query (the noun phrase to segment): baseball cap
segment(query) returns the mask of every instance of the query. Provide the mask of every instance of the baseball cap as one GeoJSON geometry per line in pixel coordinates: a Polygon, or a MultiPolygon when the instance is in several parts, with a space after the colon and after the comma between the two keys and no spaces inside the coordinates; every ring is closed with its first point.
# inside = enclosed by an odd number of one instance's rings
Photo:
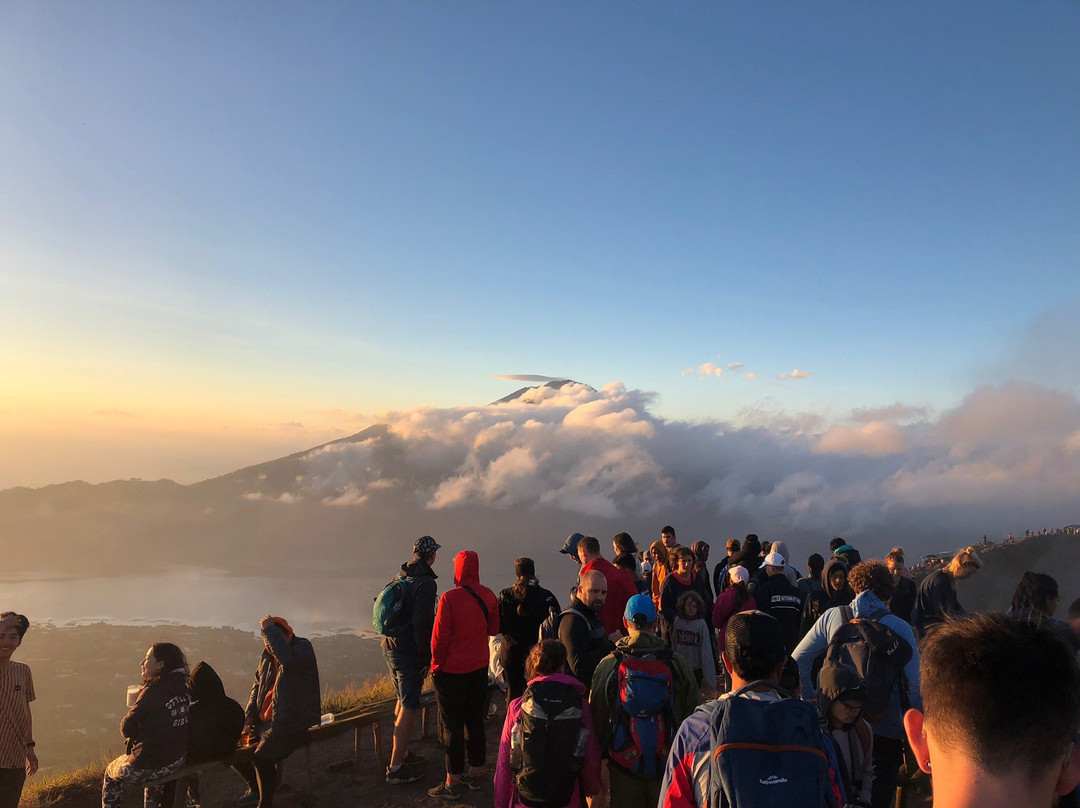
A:
{"type": "Polygon", "coordinates": [[[749,581],[749,572],[746,567],[740,565],[732,567],[728,570],[728,575],[732,583],[737,583],[741,582],[746,583],[749,581]]]}
{"type": "Polygon", "coordinates": [[[748,650],[756,657],[763,657],[774,653],[786,657],[786,652],[780,622],[772,616],[758,610],[735,613],[728,623],[727,634],[733,637],[735,642],[740,648],[748,650]]]}
{"type": "Polygon", "coordinates": [[[413,550],[414,554],[420,558],[424,558],[442,548],[430,535],[425,535],[416,540],[413,550]]]}
{"type": "Polygon", "coordinates": [[[771,552],[765,557],[764,561],[765,565],[770,566],[783,568],[785,566],[786,562],[783,556],[777,552],[771,552]]]}
{"type": "Polygon", "coordinates": [[[577,549],[578,543],[585,538],[584,534],[575,532],[568,536],[559,552],[563,554],[568,554],[575,558],[578,558],[577,549]]]}
{"type": "Polygon", "coordinates": [[[657,612],[651,596],[646,594],[638,594],[631,597],[627,602],[624,612],[625,619],[639,626],[655,622],[657,618],[657,612]]]}

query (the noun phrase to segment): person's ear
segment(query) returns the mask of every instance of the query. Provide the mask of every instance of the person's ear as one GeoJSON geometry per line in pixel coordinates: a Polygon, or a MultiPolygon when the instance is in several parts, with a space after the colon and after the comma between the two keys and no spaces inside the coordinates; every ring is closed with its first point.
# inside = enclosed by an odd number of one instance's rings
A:
{"type": "Polygon", "coordinates": [[[1074,742],[1067,753],[1063,766],[1056,785],[1055,794],[1061,796],[1069,793],[1080,785],[1080,747],[1074,742]]]}
{"type": "Polygon", "coordinates": [[[920,710],[909,709],[904,716],[903,721],[907,736],[920,769],[926,773],[930,773],[931,769],[929,749],[924,727],[925,719],[924,715],[920,710]]]}
{"type": "Polygon", "coordinates": [[[728,675],[731,676],[733,672],[733,668],[727,655],[725,651],[721,651],[721,660],[728,675]]]}

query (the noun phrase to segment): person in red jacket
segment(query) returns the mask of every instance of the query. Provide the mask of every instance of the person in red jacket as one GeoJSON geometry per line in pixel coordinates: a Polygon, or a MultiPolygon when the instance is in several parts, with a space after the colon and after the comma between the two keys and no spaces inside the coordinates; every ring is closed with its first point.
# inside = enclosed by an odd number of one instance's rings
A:
{"type": "Polygon", "coordinates": [[[582,565],[579,575],[594,570],[601,572],[607,582],[608,593],[603,607],[598,614],[599,618],[609,636],[616,634],[621,637],[626,635],[623,619],[623,612],[629,599],[638,593],[632,574],[625,570],[615,566],[600,555],[600,543],[595,537],[587,536],[579,541],[577,549],[582,565]]]}
{"type": "Polygon", "coordinates": [[[454,588],[442,595],[437,608],[432,636],[431,667],[439,714],[439,723],[446,752],[446,777],[443,783],[428,791],[430,796],[451,800],[459,800],[466,789],[477,791],[481,790],[486,752],[484,725],[487,696],[489,653],[488,637],[500,633],[498,603],[495,592],[480,584],[478,555],[473,551],[467,549],[457,554],[454,563],[454,588]],[[465,770],[467,753],[469,768],[465,770]]]}

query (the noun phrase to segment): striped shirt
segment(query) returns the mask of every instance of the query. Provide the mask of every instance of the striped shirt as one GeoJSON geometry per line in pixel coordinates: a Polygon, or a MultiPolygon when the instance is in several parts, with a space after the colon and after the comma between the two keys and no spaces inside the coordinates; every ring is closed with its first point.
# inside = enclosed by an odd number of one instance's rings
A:
{"type": "Polygon", "coordinates": [[[20,768],[26,765],[27,749],[26,744],[33,740],[31,719],[30,702],[36,700],[30,668],[27,664],[10,661],[6,666],[0,669],[0,768],[20,768]]]}

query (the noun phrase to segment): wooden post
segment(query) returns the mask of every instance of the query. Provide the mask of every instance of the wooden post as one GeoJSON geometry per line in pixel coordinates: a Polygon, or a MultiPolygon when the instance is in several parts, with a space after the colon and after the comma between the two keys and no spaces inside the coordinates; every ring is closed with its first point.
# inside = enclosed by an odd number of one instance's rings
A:
{"type": "Polygon", "coordinates": [[[362,746],[362,728],[358,726],[354,729],[354,761],[359,762],[361,758],[362,746]]]}

